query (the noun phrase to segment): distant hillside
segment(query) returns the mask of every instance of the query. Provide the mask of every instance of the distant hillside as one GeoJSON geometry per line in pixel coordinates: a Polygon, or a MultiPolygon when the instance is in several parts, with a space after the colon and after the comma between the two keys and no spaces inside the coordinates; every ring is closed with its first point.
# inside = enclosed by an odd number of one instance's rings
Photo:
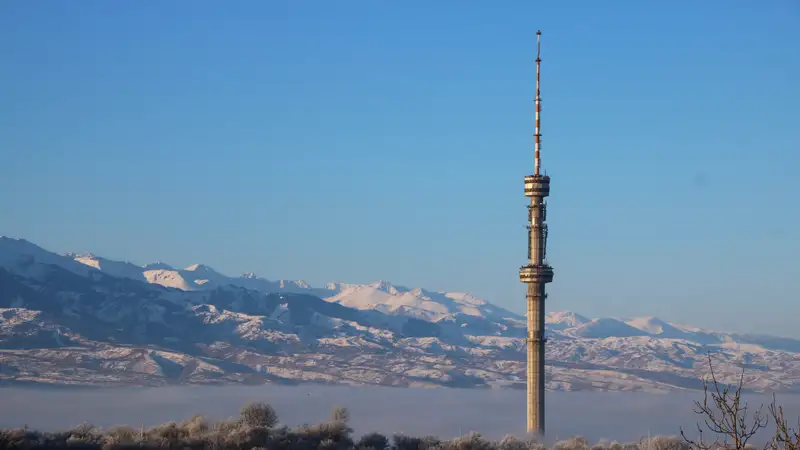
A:
{"type": "MultiPolygon", "coordinates": [[[[302,281],[272,281],[250,274],[230,278],[201,263],[179,270],[160,262],[143,267],[90,254],[57,255],[24,240],[0,237],[0,383],[131,385],[315,382],[360,385],[490,387],[525,388],[525,318],[471,295],[397,286],[384,281],[364,285],[337,283],[315,288],[302,281]]],[[[721,380],[735,382],[743,366],[748,369],[746,383],[753,389],[797,392],[800,369],[800,341],[785,338],[722,333],[671,324],[656,317],[590,319],[571,312],[547,313],[547,388],[553,390],[627,390],[663,391],[700,388],[705,369],[704,357],[710,352],[721,380]]]]}

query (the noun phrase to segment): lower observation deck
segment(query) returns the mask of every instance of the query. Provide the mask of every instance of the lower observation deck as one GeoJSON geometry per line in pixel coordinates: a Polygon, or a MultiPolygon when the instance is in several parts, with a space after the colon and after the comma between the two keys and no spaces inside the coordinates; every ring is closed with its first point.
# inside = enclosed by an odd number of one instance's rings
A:
{"type": "Polygon", "coordinates": [[[554,276],[554,272],[552,267],[546,264],[536,265],[530,264],[520,268],[519,274],[521,283],[547,283],[552,282],[554,276]]]}

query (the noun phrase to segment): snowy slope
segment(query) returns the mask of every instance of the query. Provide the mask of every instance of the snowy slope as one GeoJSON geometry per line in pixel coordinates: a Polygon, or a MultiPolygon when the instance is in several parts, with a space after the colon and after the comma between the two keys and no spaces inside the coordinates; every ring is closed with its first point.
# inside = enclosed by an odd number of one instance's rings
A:
{"type": "Polygon", "coordinates": [[[208,290],[228,285],[236,286],[268,293],[301,293],[310,294],[354,309],[373,310],[389,314],[416,318],[429,321],[446,320],[449,316],[462,314],[494,321],[521,320],[521,316],[466,293],[452,292],[435,292],[419,288],[409,288],[393,285],[385,280],[367,284],[328,283],[324,288],[316,288],[301,280],[282,280],[272,281],[249,272],[235,278],[227,276],[204,264],[195,264],[181,270],[162,263],[156,263],[141,267],[125,262],[117,262],[89,254],[74,255],[75,261],[98,269],[110,275],[146,281],[150,283],[188,291],[208,290]]]}
{"type": "Polygon", "coordinates": [[[565,333],[578,337],[589,338],[629,337],[638,336],[647,336],[648,332],[633,327],[620,320],[611,318],[597,318],[573,328],[566,329],[565,333]]]}
{"type": "Polygon", "coordinates": [[[0,267],[4,268],[13,273],[24,275],[32,275],[40,273],[45,268],[41,266],[53,265],[77,274],[86,276],[98,270],[76,261],[69,257],[50,252],[24,239],[16,239],[0,235],[0,267]]]}
{"type": "Polygon", "coordinates": [[[688,338],[688,333],[656,317],[648,316],[650,317],[641,317],[628,320],[625,323],[630,326],[643,331],[651,335],[665,338],[684,339],[688,338]]]}
{"type": "MultiPolygon", "coordinates": [[[[141,267],[92,255],[57,255],[21,239],[0,238],[0,382],[140,385],[317,381],[328,383],[389,385],[393,386],[524,387],[526,347],[525,319],[471,295],[400,287],[387,282],[359,284],[332,283],[318,289],[300,281],[272,281],[249,274],[230,278],[203,264],[177,269],[161,263],[141,267]]],[[[800,392],[800,340],[710,331],[649,317],[627,319],[587,318],[572,312],[551,312],[546,316],[548,390],[637,390],[660,391],[701,388],[709,351],[722,381],[737,382],[742,366],[747,369],[746,381],[752,389],[800,392]]]]}
{"type": "Polygon", "coordinates": [[[550,328],[554,329],[563,330],[569,328],[573,328],[589,322],[589,319],[573,312],[565,311],[560,312],[550,312],[546,314],[545,322],[550,328]]]}
{"type": "Polygon", "coordinates": [[[129,262],[117,261],[94,255],[90,253],[80,254],[69,253],[65,256],[71,257],[77,262],[101,271],[111,276],[128,278],[187,291],[209,290],[228,285],[238,286],[261,291],[266,293],[277,292],[295,292],[310,293],[314,290],[303,281],[289,281],[285,280],[271,281],[258,277],[254,274],[248,273],[238,277],[229,277],[218,272],[208,265],[200,264],[191,265],[183,269],[176,269],[170,265],[162,262],[157,262],[139,266],[129,262]]]}
{"type": "MultiPolygon", "coordinates": [[[[382,314],[375,309],[356,309],[306,294],[277,293],[269,295],[233,286],[194,291],[168,290],[154,284],[112,277],[80,277],[56,266],[62,274],[43,281],[20,277],[0,269],[0,382],[65,383],[99,385],[160,385],[170,383],[254,383],[311,381],[357,385],[485,387],[525,387],[525,331],[469,314],[449,314],[434,322],[382,314]]],[[[626,390],[663,391],[701,388],[706,354],[710,348],[721,380],[736,381],[743,364],[752,372],[746,380],[752,389],[800,392],[800,354],[792,351],[800,342],[788,339],[704,333],[714,343],[701,345],[694,340],[701,332],[686,332],[687,339],[666,339],[657,336],[667,328],[657,320],[633,321],[648,332],[615,319],[593,319],[565,329],[549,329],[547,389],[555,390],[626,390]]],[[[574,313],[551,314],[557,324],[581,322],[574,313]]],[[[386,294],[403,295],[403,290],[384,283],[371,286],[386,294]]]]}
{"type": "Polygon", "coordinates": [[[92,267],[105,273],[112,276],[129,278],[141,281],[147,280],[143,273],[143,268],[127,261],[116,261],[94,255],[90,253],[84,254],[67,254],[66,257],[71,257],[76,261],[87,266],[92,267]]]}
{"type": "Polygon", "coordinates": [[[372,309],[387,313],[408,316],[430,321],[441,320],[450,315],[457,314],[479,317],[490,320],[503,320],[507,318],[520,318],[519,316],[468,294],[462,293],[433,292],[418,288],[409,289],[405,287],[395,286],[385,281],[379,281],[366,285],[337,285],[341,290],[335,294],[325,299],[348,307],[364,310],[372,309]]]}

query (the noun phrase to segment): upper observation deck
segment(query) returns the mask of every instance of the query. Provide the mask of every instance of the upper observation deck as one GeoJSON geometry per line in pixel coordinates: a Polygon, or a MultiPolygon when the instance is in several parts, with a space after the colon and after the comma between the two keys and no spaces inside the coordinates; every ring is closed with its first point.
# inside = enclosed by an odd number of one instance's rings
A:
{"type": "Polygon", "coordinates": [[[524,177],[524,186],[525,196],[530,197],[547,197],[550,192],[550,177],[546,175],[529,175],[524,177]]]}

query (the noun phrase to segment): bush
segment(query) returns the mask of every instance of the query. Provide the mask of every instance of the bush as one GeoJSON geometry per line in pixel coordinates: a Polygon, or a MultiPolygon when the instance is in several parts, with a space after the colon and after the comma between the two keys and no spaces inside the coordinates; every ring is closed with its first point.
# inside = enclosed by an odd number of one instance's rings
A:
{"type": "Polygon", "coordinates": [[[252,427],[261,427],[270,428],[276,425],[278,421],[278,416],[276,411],[270,405],[263,403],[251,403],[246,405],[241,409],[240,416],[242,422],[246,425],[252,427]]]}
{"type": "Polygon", "coordinates": [[[386,450],[389,445],[389,440],[383,435],[375,432],[366,434],[361,437],[356,445],[357,448],[361,450],[371,449],[372,450],[386,450]]]}

